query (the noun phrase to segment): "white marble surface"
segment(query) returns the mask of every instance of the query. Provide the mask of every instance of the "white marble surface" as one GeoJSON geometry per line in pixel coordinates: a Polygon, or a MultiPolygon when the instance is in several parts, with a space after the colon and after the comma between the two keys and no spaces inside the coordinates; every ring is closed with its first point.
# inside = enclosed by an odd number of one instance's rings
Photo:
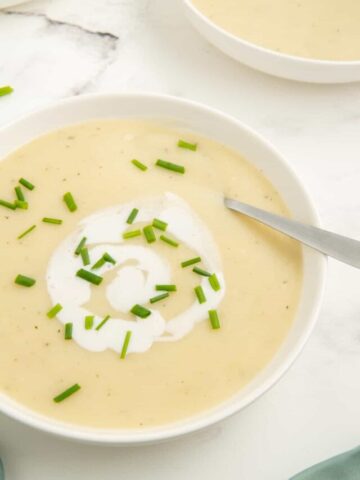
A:
{"type": "MultiPolygon", "coordinates": [[[[279,147],[307,186],[317,204],[325,227],[360,238],[360,85],[316,86],[293,83],[269,77],[239,65],[215,50],[195,32],[184,17],[181,7],[175,0],[40,0],[0,13],[0,84],[12,84],[16,92],[0,102],[0,126],[54,99],[91,92],[154,91],[197,100],[231,114],[255,128],[279,147]]],[[[129,480],[178,480],[191,477],[209,480],[285,480],[302,468],[360,443],[360,294],[360,272],[330,261],[327,292],[316,330],[300,358],[285,377],[268,393],[245,411],[214,427],[190,437],[162,445],[130,449],[90,447],[52,438],[0,416],[0,453],[7,468],[7,480],[108,480],[125,478],[129,480]]]]}

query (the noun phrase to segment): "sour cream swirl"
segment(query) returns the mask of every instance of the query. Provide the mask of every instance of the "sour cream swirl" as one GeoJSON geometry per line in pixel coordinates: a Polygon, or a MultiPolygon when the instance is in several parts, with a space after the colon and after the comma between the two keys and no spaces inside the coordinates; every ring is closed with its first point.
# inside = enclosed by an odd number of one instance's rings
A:
{"type": "MultiPolygon", "coordinates": [[[[167,192],[161,196],[139,199],[133,202],[105,209],[83,219],[74,233],[67,237],[59,246],[51,258],[47,270],[47,285],[49,294],[54,304],[59,303],[64,307],[57,317],[63,324],[71,322],[73,326],[73,340],[86,349],[92,351],[102,351],[110,349],[120,353],[127,330],[132,332],[128,353],[144,352],[151,348],[154,342],[179,340],[190,332],[195,324],[208,318],[208,310],[217,308],[224,296],[226,287],[218,250],[209,229],[184,200],[172,193],[167,192]],[[129,227],[126,221],[133,207],[140,209],[135,223],[144,222],[151,223],[154,218],[159,218],[168,223],[167,233],[196,252],[202,259],[202,265],[209,271],[216,274],[221,284],[221,289],[215,292],[211,287],[207,278],[201,278],[200,283],[207,299],[206,303],[200,305],[194,296],[194,302],[188,309],[166,321],[155,303],[150,309],[152,314],[145,319],[128,320],[128,313],[134,304],[147,304],[150,298],[160,293],[155,290],[155,284],[171,284],[172,271],[164,253],[164,259],[152,249],[151,245],[134,245],[128,240],[123,240],[122,235],[129,227]],[[77,277],[76,272],[83,267],[80,256],[75,256],[74,251],[82,237],[87,237],[87,244],[92,259],[97,260],[107,251],[116,261],[116,265],[107,262],[95,272],[103,277],[113,270],[114,278],[105,287],[106,298],[117,313],[116,317],[111,318],[101,330],[86,330],[84,326],[84,316],[95,315],[86,306],[91,297],[94,286],[77,277]]],[[[101,322],[103,317],[95,316],[95,326],[101,322]]]]}

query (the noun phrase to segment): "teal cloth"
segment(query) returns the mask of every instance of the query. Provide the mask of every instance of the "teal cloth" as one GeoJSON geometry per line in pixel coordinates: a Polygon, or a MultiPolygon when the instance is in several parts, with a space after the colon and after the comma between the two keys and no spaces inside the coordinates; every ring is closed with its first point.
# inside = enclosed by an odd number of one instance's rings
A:
{"type": "Polygon", "coordinates": [[[339,455],[316,465],[294,476],[289,480],[360,480],[360,446],[350,451],[339,455]]]}

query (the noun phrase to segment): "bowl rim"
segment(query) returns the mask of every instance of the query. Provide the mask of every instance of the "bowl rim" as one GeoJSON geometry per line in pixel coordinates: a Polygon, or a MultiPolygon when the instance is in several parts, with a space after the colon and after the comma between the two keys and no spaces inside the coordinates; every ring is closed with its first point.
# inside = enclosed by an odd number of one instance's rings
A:
{"type": "Polygon", "coordinates": [[[269,56],[273,56],[279,59],[290,62],[296,62],[308,66],[318,66],[338,68],[342,68],[360,66],[360,60],[330,60],[316,59],[280,52],[257,44],[237,36],[221,27],[211,20],[193,4],[192,0],[182,0],[183,4],[190,10],[192,14],[196,16],[204,23],[219,34],[227,38],[227,40],[238,44],[249,49],[269,56]]]}
{"type": "MultiPolygon", "coordinates": [[[[326,256],[319,256],[318,269],[318,293],[314,298],[307,326],[302,329],[296,343],[286,355],[285,359],[263,382],[247,395],[245,400],[234,401],[232,405],[221,404],[216,406],[216,410],[205,411],[191,418],[186,418],[183,422],[167,424],[150,430],[136,431],[135,435],[133,430],[118,430],[89,428],[58,421],[50,417],[37,413],[8,397],[11,401],[3,406],[0,395],[0,412],[20,422],[43,432],[55,435],[66,439],[95,444],[126,446],[141,445],[160,442],[180,437],[213,425],[244,409],[260,397],[278,382],[300,354],[311,334],[314,328],[322,302],[326,280],[327,260],[326,256]]],[[[214,116],[228,124],[232,125],[251,137],[270,152],[279,164],[292,178],[299,188],[308,207],[312,220],[313,225],[320,226],[320,220],[311,198],[303,184],[295,173],[292,167],[275,147],[254,130],[232,116],[216,109],[195,101],[162,94],[144,93],[109,93],[105,94],[91,94],[76,96],[54,101],[42,108],[36,109],[5,125],[0,128],[0,135],[6,133],[6,129],[15,128],[23,121],[28,121],[38,116],[45,115],[70,105],[75,107],[79,104],[95,101],[130,101],[136,102],[147,101],[157,101],[193,109],[205,115],[214,116]]],[[[41,135],[57,129],[45,130],[41,135]]],[[[150,118],[140,114],[137,118],[150,118]]]]}

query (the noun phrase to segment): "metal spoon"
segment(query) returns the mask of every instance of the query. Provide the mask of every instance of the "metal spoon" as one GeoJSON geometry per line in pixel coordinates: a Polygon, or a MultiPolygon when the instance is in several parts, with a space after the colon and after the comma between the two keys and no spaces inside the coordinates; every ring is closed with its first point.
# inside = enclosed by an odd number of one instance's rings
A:
{"type": "Polygon", "coordinates": [[[295,239],[308,246],[322,253],[337,259],[350,265],[360,268],[360,241],[359,241],[324,230],[268,212],[230,198],[224,198],[225,206],[260,222],[290,237],[295,239]]]}

